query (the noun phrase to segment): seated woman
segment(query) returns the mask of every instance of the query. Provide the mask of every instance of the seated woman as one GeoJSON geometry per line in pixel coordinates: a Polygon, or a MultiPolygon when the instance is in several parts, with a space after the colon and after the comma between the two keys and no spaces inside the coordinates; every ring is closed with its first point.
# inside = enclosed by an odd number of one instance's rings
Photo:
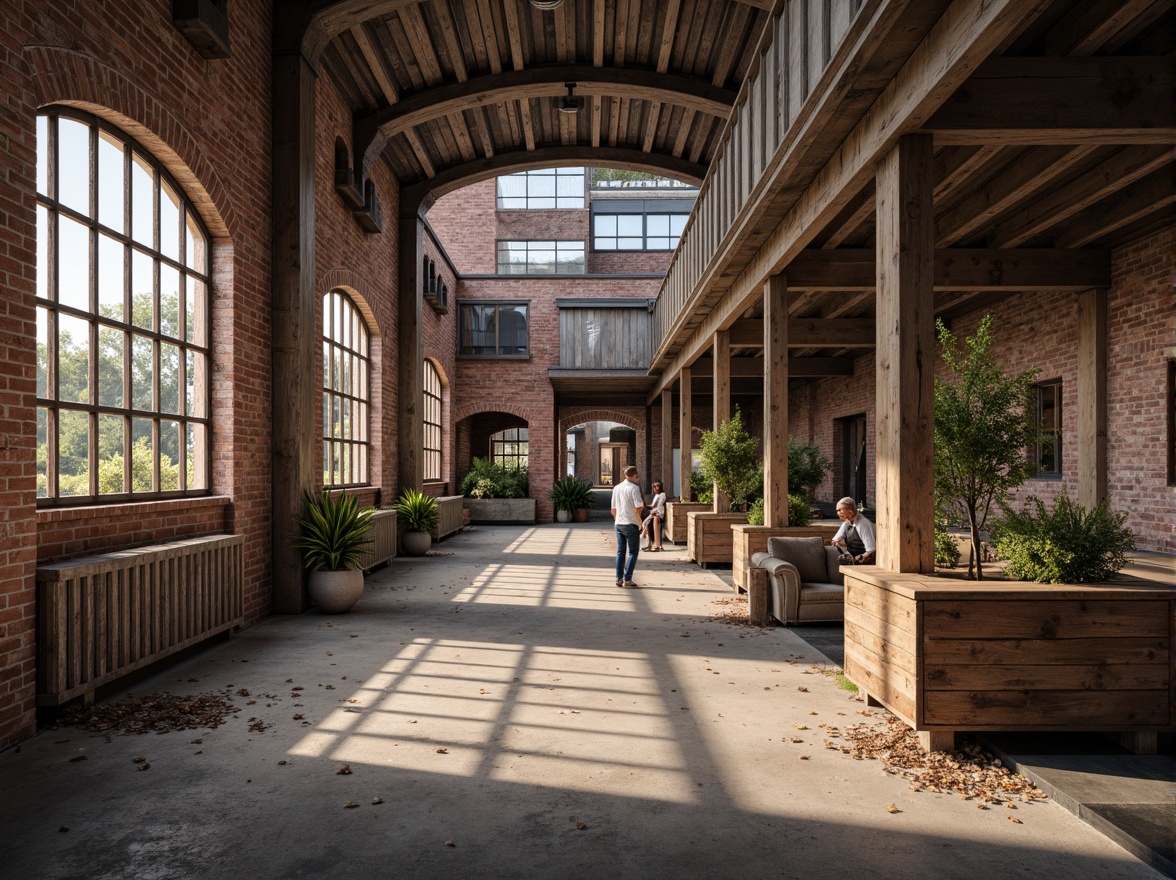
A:
{"type": "Polygon", "coordinates": [[[661,524],[664,518],[666,497],[661,483],[655,481],[652,485],[654,496],[648,508],[649,512],[642,525],[642,534],[644,541],[643,551],[662,551],[662,529],[661,524]]]}
{"type": "Polygon", "coordinates": [[[874,564],[876,545],[873,523],[858,512],[856,504],[852,498],[844,497],[837,502],[836,513],[843,522],[831,542],[842,551],[840,561],[844,564],[874,564]]]}

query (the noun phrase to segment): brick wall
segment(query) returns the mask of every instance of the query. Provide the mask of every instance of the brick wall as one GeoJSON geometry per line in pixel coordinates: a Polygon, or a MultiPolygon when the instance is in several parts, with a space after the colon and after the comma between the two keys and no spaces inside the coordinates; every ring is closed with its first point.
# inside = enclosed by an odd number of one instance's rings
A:
{"type": "Polygon", "coordinates": [[[439,199],[428,212],[427,217],[460,274],[493,274],[496,270],[495,236],[487,236],[486,231],[494,228],[496,208],[496,179],[492,178],[462,188],[439,199]]]}

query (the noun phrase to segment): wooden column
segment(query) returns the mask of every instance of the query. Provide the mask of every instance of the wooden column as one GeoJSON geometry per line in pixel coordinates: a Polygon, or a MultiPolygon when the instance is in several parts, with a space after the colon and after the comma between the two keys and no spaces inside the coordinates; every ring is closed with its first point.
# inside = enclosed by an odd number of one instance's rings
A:
{"type": "Polygon", "coordinates": [[[421,490],[423,486],[424,456],[423,443],[423,353],[421,318],[423,306],[423,287],[420,276],[423,251],[423,222],[415,210],[411,215],[399,217],[399,268],[397,353],[399,398],[398,405],[398,494],[408,488],[421,490]]]}
{"type": "MultiPolygon", "coordinates": [[[[713,417],[712,426],[716,431],[722,422],[730,418],[730,375],[731,371],[730,352],[730,335],[728,330],[720,330],[714,334],[712,350],[714,367],[713,378],[713,417]]],[[[713,511],[717,513],[726,513],[730,511],[730,499],[714,485],[713,511]]]]}
{"type": "Polygon", "coordinates": [[[787,451],[789,432],[788,382],[789,378],[788,349],[788,291],[786,278],[777,274],[768,278],[764,285],[763,303],[764,321],[764,410],[763,442],[765,490],[764,499],[764,525],[777,528],[788,526],[788,458],[787,451]]]}
{"type": "Polygon", "coordinates": [[[1107,388],[1106,377],[1107,355],[1107,289],[1092,289],[1078,294],[1078,325],[1077,412],[1078,502],[1089,509],[1107,498],[1107,388]]]}
{"type": "Polygon", "coordinates": [[[273,109],[272,348],[271,357],[273,392],[271,421],[272,435],[272,580],[273,610],[278,613],[299,613],[309,606],[301,554],[290,546],[289,534],[295,527],[292,517],[302,511],[304,491],[315,491],[321,484],[321,438],[316,428],[316,413],[321,412],[321,367],[317,368],[320,344],[316,336],[316,314],[320,297],[314,287],[315,267],[315,71],[302,54],[296,34],[287,41],[276,40],[273,64],[273,109]]]}
{"type": "Polygon", "coordinates": [[[671,393],[668,389],[662,391],[660,396],[661,406],[660,477],[658,477],[668,498],[672,495],[672,424],[673,406],[671,393]]]}
{"type": "Polygon", "coordinates": [[[932,137],[928,135],[904,135],[877,166],[877,287],[876,356],[877,514],[878,566],[896,572],[933,571],[933,480],[934,374],[933,279],[934,258],[932,188],[932,137]]]}
{"type": "Polygon", "coordinates": [[[690,476],[692,469],[692,377],[690,367],[681,369],[679,380],[680,416],[680,473],[681,483],[679,491],[680,499],[684,501],[691,501],[690,476]]]}

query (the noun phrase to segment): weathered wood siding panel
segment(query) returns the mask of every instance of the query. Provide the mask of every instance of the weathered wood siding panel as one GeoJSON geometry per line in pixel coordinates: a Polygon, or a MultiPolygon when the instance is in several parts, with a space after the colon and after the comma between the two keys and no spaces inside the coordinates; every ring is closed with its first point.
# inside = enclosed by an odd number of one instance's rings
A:
{"type": "Polygon", "coordinates": [[[643,369],[649,366],[652,351],[650,334],[651,316],[646,308],[575,307],[559,309],[560,342],[560,366],[566,368],[591,369],[643,369]]]}

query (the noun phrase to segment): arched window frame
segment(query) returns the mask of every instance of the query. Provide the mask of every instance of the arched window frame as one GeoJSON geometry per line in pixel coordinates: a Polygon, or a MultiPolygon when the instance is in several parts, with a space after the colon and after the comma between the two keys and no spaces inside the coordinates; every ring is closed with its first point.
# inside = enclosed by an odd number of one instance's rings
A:
{"type": "Polygon", "coordinates": [[[48,107],[37,116],[37,504],[41,506],[111,503],[209,494],[211,436],[210,257],[209,234],[183,189],[146,148],[121,129],[76,108],[48,107]]]}
{"type": "Polygon", "coordinates": [[[423,480],[436,482],[442,480],[442,446],[443,430],[442,385],[439,371],[433,363],[426,359],[424,363],[423,378],[424,465],[423,480]]]}
{"type": "Polygon", "coordinates": [[[323,488],[337,489],[370,485],[370,444],[371,376],[370,331],[357,305],[345,291],[336,288],[324,295],[322,317],[323,337],[323,488]]]}

